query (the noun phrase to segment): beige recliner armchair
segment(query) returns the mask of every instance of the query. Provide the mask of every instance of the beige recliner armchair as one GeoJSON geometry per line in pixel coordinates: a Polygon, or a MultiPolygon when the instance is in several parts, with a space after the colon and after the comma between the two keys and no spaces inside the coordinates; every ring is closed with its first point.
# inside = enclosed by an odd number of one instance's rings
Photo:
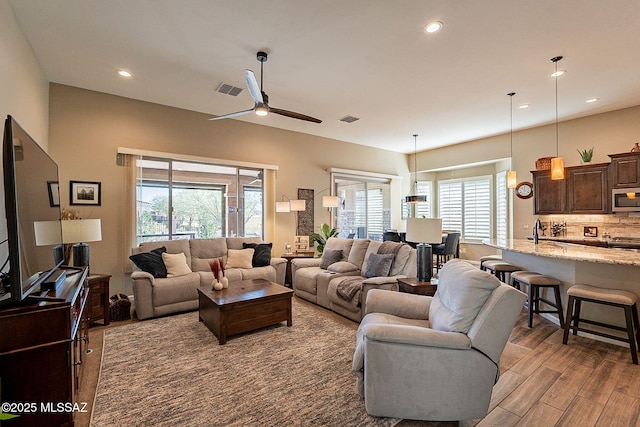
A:
{"type": "Polygon", "coordinates": [[[436,421],[447,421],[482,418],[487,414],[493,386],[499,377],[499,360],[512,329],[526,299],[525,294],[500,282],[493,276],[462,260],[455,259],[446,263],[441,271],[437,293],[431,297],[371,289],[366,300],[366,313],[357,332],[357,344],[353,360],[353,370],[357,376],[358,391],[364,398],[366,410],[370,415],[436,421]]]}

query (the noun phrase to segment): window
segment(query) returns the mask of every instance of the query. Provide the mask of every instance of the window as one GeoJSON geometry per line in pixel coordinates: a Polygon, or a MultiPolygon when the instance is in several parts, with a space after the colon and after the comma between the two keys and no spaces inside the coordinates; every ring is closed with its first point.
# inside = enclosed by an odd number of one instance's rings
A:
{"type": "Polygon", "coordinates": [[[507,172],[504,171],[496,174],[496,238],[506,242],[508,232],[508,213],[507,182],[507,172]]]}
{"type": "Polygon", "coordinates": [[[432,201],[432,181],[421,181],[417,183],[416,194],[419,195],[427,195],[427,201],[422,203],[416,203],[416,217],[423,217],[428,218],[432,217],[431,211],[432,201]]]}
{"type": "Polygon", "coordinates": [[[229,236],[263,236],[263,191],[261,170],[241,168],[229,166],[146,157],[138,157],[136,161],[137,178],[136,189],[136,209],[137,213],[136,234],[138,244],[147,241],[170,239],[201,238],[209,238],[229,236]]]}
{"type": "Polygon", "coordinates": [[[440,181],[438,185],[439,203],[439,215],[443,222],[443,230],[460,230],[462,239],[466,241],[480,241],[491,236],[491,222],[492,218],[491,197],[491,184],[493,179],[489,176],[459,180],[440,181]]]}
{"type": "Polygon", "coordinates": [[[336,192],[340,199],[339,207],[337,211],[337,226],[340,237],[354,237],[382,241],[383,232],[391,227],[390,202],[390,180],[368,180],[363,178],[335,176],[334,181],[336,192]]]}

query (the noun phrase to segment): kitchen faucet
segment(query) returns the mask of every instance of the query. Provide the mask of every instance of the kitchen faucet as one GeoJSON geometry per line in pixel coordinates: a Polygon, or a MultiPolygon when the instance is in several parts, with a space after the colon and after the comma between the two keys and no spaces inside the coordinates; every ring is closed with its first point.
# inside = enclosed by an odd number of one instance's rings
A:
{"type": "Polygon", "coordinates": [[[539,218],[538,218],[534,226],[533,232],[533,236],[534,244],[537,244],[539,239],[538,230],[539,229],[543,231],[544,233],[544,230],[541,222],[539,218]]]}

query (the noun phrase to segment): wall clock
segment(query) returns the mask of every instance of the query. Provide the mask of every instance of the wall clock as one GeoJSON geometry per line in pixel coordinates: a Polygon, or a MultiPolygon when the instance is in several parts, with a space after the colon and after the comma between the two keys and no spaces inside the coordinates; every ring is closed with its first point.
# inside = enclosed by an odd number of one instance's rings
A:
{"type": "Polygon", "coordinates": [[[527,199],[532,197],[533,195],[533,184],[530,182],[519,182],[515,189],[516,196],[522,199],[527,199]]]}

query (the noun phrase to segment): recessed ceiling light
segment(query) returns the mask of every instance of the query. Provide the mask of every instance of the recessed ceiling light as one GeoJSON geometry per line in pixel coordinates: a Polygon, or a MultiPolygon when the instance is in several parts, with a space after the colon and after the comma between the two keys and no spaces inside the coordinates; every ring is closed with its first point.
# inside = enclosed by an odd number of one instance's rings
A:
{"type": "Polygon", "coordinates": [[[520,109],[526,109],[530,107],[530,104],[523,104],[518,107],[520,109]]]}
{"type": "Polygon", "coordinates": [[[551,74],[550,76],[553,77],[559,77],[563,75],[568,71],[565,70],[558,70],[558,71],[551,74]]]}
{"type": "Polygon", "coordinates": [[[429,22],[425,27],[424,30],[427,33],[435,33],[439,31],[443,28],[443,23],[439,21],[429,22]]]}
{"type": "Polygon", "coordinates": [[[126,78],[132,77],[132,74],[129,72],[125,70],[118,70],[118,74],[122,77],[128,77],[126,78]]]}
{"type": "Polygon", "coordinates": [[[598,98],[592,98],[588,99],[584,102],[589,103],[593,103],[598,101],[600,99],[598,98]]]}

